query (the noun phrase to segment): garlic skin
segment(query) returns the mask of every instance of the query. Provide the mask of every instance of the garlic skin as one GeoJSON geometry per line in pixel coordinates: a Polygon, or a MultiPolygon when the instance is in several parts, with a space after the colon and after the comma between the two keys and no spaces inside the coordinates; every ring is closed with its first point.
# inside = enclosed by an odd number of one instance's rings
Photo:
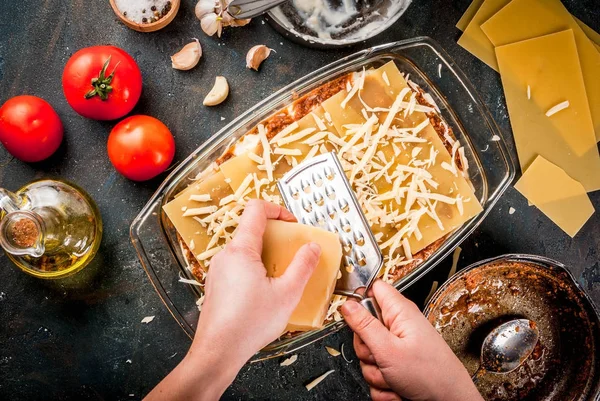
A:
{"type": "Polygon", "coordinates": [[[201,20],[208,14],[213,13],[215,13],[215,8],[216,4],[215,0],[199,0],[195,7],[195,14],[198,19],[201,20]]]}
{"type": "Polygon", "coordinates": [[[264,60],[269,57],[270,54],[273,50],[264,45],[256,45],[249,50],[246,56],[246,67],[253,70],[258,71],[259,67],[264,60]]]}
{"type": "Polygon", "coordinates": [[[179,70],[189,70],[195,67],[198,63],[202,55],[202,49],[198,39],[194,38],[193,37],[194,41],[186,45],[178,52],[171,57],[172,64],[172,68],[179,70]]]}
{"type": "Polygon", "coordinates": [[[225,77],[221,76],[217,76],[213,87],[204,100],[203,103],[206,106],[215,106],[221,103],[228,97],[229,93],[229,86],[227,81],[225,77]]]}
{"type": "Polygon", "coordinates": [[[217,16],[215,13],[211,13],[204,16],[201,20],[201,28],[207,35],[212,36],[219,31],[222,27],[221,17],[217,16]]]}

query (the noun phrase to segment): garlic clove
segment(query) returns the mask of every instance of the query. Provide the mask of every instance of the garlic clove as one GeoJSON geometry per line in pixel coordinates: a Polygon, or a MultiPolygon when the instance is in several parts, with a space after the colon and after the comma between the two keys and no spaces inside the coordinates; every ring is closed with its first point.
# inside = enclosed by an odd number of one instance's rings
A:
{"type": "Polygon", "coordinates": [[[246,57],[246,68],[253,69],[257,71],[259,67],[264,60],[269,57],[270,54],[273,50],[264,45],[256,45],[249,50],[246,57]]]}
{"type": "Polygon", "coordinates": [[[172,68],[179,70],[189,70],[197,65],[202,55],[202,49],[198,39],[194,38],[193,37],[194,41],[186,45],[177,53],[171,56],[172,68]]]}
{"type": "Polygon", "coordinates": [[[204,16],[201,20],[201,28],[207,35],[212,36],[220,29],[222,25],[221,18],[214,13],[209,13],[204,16]]]}
{"type": "Polygon", "coordinates": [[[196,17],[201,21],[204,16],[211,13],[215,13],[215,7],[216,5],[215,0],[199,0],[195,7],[195,13],[196,17]]]}
{"type": "Polygon", "coordinates": [[[229,91],[229,86],[227,81],[225,77],[221,76],[217,76],[213,87],[204,100],[203,103],[206,106],[215,106],[221,103],[228,97],[229,91]]]}

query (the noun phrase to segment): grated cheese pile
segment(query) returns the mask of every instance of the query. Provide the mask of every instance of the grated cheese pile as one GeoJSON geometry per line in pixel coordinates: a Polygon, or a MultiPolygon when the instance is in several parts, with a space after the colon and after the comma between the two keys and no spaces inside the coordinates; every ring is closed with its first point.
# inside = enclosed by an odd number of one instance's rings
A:
{"type": "MultiPolygon", "coordinates": [[[[431,127],[431,118],[426,114],[439,110],[433,100],[424,104],[418,103],[419,88],[409,82],[400,89],[397,83],[399,74],[389,69],[379,73],[379,82],[390,102],[375,104],[372,92],[374,70],[355,73],[348,81],[347,88],[318,106],[307,115],[277,132],[268,132],[267,125],[260,124],[255,131],[246,135],[235,149],[235,157],[212,169],[223,173],[232,192],[220,199],[214,199],[211,194],[201,193],[190,195],[190,206],[179,212],[192,223],[198,224],[198,232],[210,239],[201,249],[193,242],[184,238],[190,250],[205,270],[209,268],[210,260],[234,235],[246,202],[252,198],[259,198],[282,205],[276,185],[277,180],[297,164],[316,155],[333,151],[339,158],[384,255],[384,264],[381,275],[386,282],[394,282],[397,268],[421,262],[423,258],[419,252],[438,239],[449,233],[479,211],[471,205],[479,206],[470,189],[466,195],[468,160],[463,147],[452,136],[447,125],[442,120],[443,138],[431,127]],[[354,115],[354,122],[341,121],[340,116],[354,115]],[[443,141],[452,145],[450,152],[444,147],[443,141]],[[201,205],[209,200],[212,205],[201,205]]],[[[339,309],[347,298],[334,294],[326,318],[326,322],[343,320],[339,309]]],[[[290,106],[281,111],[293,117],[296,110],[290,106]]],[[[204,276],[198,279],[203,284],[204,276]]]]}

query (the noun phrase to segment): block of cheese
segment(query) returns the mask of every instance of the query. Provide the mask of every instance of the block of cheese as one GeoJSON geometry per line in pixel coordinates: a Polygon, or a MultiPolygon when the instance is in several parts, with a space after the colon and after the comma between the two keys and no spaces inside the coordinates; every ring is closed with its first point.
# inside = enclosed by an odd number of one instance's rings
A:
{"type": "Polygon", "coordinates": [[[473,0],[465,12],[457,23],[456,26],[459,30],[464,31],[475,15],[483,3],[484,0],[473,0]]]}
{"type": "Polygon", "coordinates": [[[538,156],[514,187],[557,225],[573,238],[594,212],[594,208],[583,186],[566,174],[564,170],[546,160],[542,156],[538,156]]]}
{"type": "Polygon", "coordinates": [[[496,51],[513,132],[522,171],[526,170],[536,157],[540,155],[562,168],[574,179],[580,182],[588,192],[600,189],[600,161],[583,79],[577,56],[577,50],[571,30],[498,47],[496,51]],[[546,115],[551,108],[566,101],[570,104],[566,109],[550,116],[546,115]],[[528,86],[530,94],[528,99],[528,86]]]}
{"type": "MultiPolygon", "coordinates": [[[[182,192],[173,200],[166,204],[163,208],[168,217],[183,240],[195,257],[199,258],[201,262],[208,259],[203,257],[212,239],[213,235],[208,233],[208,222],[203,225],[198,220],[207,218],[213,213],[220,208],[219,201],[224,198],[234,193],[226,182],[223,174],[219,172],[215,172],[202,181],[191,185],[182,192]],[[194,214],[194,209],[198,209],[199,214],[194,214]],[[208,196],[211,200],[204,200],[208,196]]],[[[212,248],[223,245],[225,241],[219,240],[212,248]]]]}
{"type": "Polygon", "coordinates": [[[498,72],[498,67],[494,52],[494,46],[482,30],[481,25],[511,1],[509,0],[485,0],[462,34],[457,43],[482,61],[498,72]]]}
{"type": "Polygon", "coordinates": [[[571,29],[576,43],[577,53],[574,57],[579,59],[589,106],[594,124],[597,140],[600,140],[600,80],[598,76],[600,72],[600,54],[581,28],[559,0],[513,0],[499,11],[480,27],[496,47],[558,32],[571,29]]]}
{"type": "Polygon", "coordinates": [[[298,250],[304,245],[310,242],[314,242],[320,245],[322,252],[319,262],[310,279],[297,306],[287,324],[286,331],[306,331],[322,327],[336,283],[342,256],[342,248],[337,235],[322,229],[297,223],[293,223],[276,220],[268,220],[263,239],[263,246],[262,259],[269,277],[279,277],[285,272],[298,250]]]}

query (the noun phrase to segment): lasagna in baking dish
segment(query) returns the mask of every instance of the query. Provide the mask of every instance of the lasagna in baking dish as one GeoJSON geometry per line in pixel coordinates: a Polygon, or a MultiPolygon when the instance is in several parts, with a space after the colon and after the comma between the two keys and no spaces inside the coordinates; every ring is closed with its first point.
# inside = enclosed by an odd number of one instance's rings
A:
{"type": "MultiPolygon", "coordinates": [[[[482,211],[468,177],[468,163],[463,148],[439,114],[431,97],[401,73],[392,61],[381,67],[347,74],[312,91],[258,124],[235,143],[192,184],[164,206],[164,210],[176,229],[191,272],[199,283],[203,283],[213,255],[220,251],[234,235],[245,204],[251,197],[282,204],[276,183],[287,171],[302,161],[327,152],[336,152],[384,255],[384,263],[380,275],[385,281],[394,282],[406,275],[440,247],[448,235],[482,211]]],[[[328,315],[328,320],[338,320],[342,317],[336,309],[345,299],[335,294],[328,315]]]]}

